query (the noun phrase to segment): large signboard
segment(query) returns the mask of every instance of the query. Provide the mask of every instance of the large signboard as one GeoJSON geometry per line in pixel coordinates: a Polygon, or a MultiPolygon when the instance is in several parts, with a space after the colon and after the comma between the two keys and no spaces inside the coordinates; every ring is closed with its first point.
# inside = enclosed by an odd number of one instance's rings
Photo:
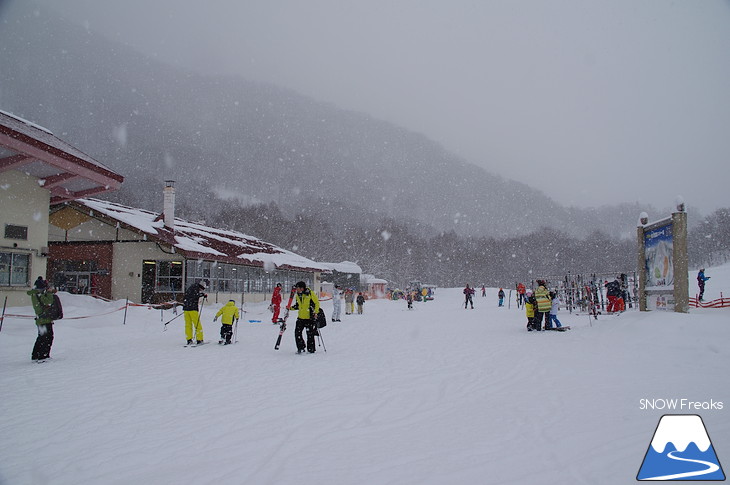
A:
{"type": "Polygon", "coordinates": [[[672,289],[674,283],[673,240],[673,225],[671,220],[664,225],[649,230],[644,233],[645,255],[646,283],[647,288],[662,287],[670,287],[666,289],[672,289]]]}
{"type": "Polygon", "coordinates": [[[639,284],[639,302],[641,311],[660,310],[681,312],[686,313],[689,309],[687,241],[687,219],[683,204],[677,206],[677,212],[673,212],[671,217],[649,224],[647,213],[642,213],[637,231],[639,249],[638,254],[639,284]]]}

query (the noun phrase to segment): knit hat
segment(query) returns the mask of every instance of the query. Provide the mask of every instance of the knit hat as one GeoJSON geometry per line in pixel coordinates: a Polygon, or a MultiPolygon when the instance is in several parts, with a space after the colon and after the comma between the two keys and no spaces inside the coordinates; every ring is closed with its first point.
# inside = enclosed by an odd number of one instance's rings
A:
{"type": "Polygon", "coordinates": [[[48,284],[40,275],[35,282],[34,287],[39,290],[44,290],[48,288],[48,284]]]}

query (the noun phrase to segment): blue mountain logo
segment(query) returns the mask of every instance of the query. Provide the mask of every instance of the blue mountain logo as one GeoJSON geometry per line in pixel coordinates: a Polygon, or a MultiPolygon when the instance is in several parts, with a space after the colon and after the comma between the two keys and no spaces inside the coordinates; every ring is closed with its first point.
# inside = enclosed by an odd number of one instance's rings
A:
{"type": "Polygon", "coordinates": [[[720,464],[701,417],[697,415],[664,415],[660,419],[637,476],[638,481],[668,481],[673,480],[724,481],[726,477],[720,464]]]}

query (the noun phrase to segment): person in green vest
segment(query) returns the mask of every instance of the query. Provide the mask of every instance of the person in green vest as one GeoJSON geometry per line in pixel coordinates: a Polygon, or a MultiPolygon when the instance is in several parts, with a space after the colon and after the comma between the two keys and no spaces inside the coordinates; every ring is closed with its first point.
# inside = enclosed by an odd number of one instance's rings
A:
{"type": "Polygon", "coordinates": [[[535,314],[535,330],[542,330],[542,323],[544,319],[544,328],[548,329],[552,328],[549,316],[551,310],[552,302],[544,280],[537,280],[538,288],[535,290],[534,295],[536,300],[537,306],[535,314]]]}
{"type": "Polygon", "coordinates": [[[50,358],[50,352],[54,338],[53,327],[53,320],[45,315],[46,309],[53,305],[55,289],[50,289],[48,283],[40,275],[34,284],[34,288],[26,292],[30,297],[33,308],[36,315],[35,322],[37,326],[38,334],[32,353],[31,358],[33,361],[42,362],[50,358]]]}

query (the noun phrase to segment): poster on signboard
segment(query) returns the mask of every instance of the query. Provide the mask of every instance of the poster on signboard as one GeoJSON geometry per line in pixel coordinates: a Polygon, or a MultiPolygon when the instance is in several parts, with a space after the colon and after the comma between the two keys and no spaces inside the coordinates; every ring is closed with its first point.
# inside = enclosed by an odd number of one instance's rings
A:
{"type": "Polygon", "coordinates": [[[672,223],[668,222],[667,224],[644,232],[646,275],[646,283],[647,287],[652,287],[673,286],[674,282],[673,267],[673,238],[672,223]]]}

